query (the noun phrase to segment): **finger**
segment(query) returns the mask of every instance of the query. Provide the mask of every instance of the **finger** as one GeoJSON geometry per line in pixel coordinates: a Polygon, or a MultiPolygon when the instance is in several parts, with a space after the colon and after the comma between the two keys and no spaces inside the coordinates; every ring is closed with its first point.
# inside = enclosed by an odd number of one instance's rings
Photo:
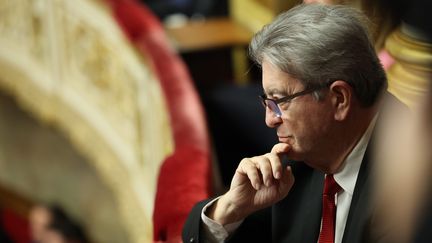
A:
{"type": "Polygon", "coordinates": [[[282,170],[283,170],[281,162],[279,156],[273,153],[269,153],[265,155],[268,159],[269,159],[272,170],[273,176],[276,179],[281,179],[282,174],[282,170]]]}
{"type": "Polygon", "coordinates": [[[246,174],[252,186],[255,190],[259,190],[262,183],[261,177],[257,167],[250,159],[243,159],[239,165],[240,173],[246,174]]]}
{"type": "Polygon", "coordinates": [[[254,157],[253,159],[255,163],[256,163],[260,172],[261,172],[264,184],[268,187],[272,185],[273,178],[272,167],[270,163],[270,160],[265,156],[260,156],[258,157],[254,157]]]}
{"type": "Polygon", "coordinates": [[[279,155],[285,153],[289,152],[291,146],[289,144],[283,143],[279,143],[275,145],[274,145],[271,151],[271,153],[274,153],[279,155]]]}

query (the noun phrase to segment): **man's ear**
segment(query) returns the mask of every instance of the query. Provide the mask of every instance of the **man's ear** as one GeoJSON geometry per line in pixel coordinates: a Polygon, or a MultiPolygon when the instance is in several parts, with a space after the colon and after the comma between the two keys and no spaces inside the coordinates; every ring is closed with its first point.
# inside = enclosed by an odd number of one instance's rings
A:
{"type": "Polygon", "coordinates": [[[330,89],[331,101],[333,106],[335,110],[334,116],[335,120],[340,121],[342,121],[346,119],[349,113],[351,106],[353,91],[352,87],[346,82],[341,80],[337,80],[332,83],[329,88],[330,89]]]}

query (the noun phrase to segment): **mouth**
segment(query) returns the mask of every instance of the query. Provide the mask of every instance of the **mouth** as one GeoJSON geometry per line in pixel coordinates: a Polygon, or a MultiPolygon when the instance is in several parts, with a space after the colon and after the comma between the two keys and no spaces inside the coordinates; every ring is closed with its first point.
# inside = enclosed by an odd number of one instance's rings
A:
{"type": "Polygon", "coordinates": [[[292,137],[288,136],[280,136],[278,135],[279,142],[284,143],[289,143],[290,140],[291,142],[292,137]]]}

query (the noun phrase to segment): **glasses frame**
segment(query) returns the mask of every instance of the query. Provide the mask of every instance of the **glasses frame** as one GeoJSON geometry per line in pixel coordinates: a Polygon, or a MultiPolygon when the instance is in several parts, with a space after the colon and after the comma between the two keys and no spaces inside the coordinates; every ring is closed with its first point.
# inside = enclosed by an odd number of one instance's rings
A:
{"type": "Polygon", "coordinates": [[[263,94],[259,96],[263,105],[266,109],[268,106],[270,110],[275,113],[278,118],[282,117],[282,112],[278,104],[282,103],[283,102],[289,102],[295,98],[301,96],[317,91],[321,89],[329,87],[333,82],[328,82],[327,84],[323,86],[319,86],[307,89],[287,96],[279,99],[275,99],[267,98],[266,94],[263,94]],[[276,110],[273,110],[267,103],[267,101],[272,103],[276,110]]]}

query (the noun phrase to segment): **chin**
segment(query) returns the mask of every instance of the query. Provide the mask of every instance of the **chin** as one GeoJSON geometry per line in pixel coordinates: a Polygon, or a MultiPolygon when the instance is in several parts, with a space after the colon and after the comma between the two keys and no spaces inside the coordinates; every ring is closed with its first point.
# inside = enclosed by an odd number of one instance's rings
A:
{"type": "Polygon", "coordinates": [[[299,161],[303,162],[304,160],[304,158],[303,157],[298,155],[288,154],[287,157],[289,160],[295,161],[299,161]]]}
{"type": "Polygon", "coordinates": [[[303,154],[302,153],[298,153],[294,147],[292,150],[291,150],[286,154],[288,159],[290,160],[297,161],[304,161],[305,158],[303,154]]]}

